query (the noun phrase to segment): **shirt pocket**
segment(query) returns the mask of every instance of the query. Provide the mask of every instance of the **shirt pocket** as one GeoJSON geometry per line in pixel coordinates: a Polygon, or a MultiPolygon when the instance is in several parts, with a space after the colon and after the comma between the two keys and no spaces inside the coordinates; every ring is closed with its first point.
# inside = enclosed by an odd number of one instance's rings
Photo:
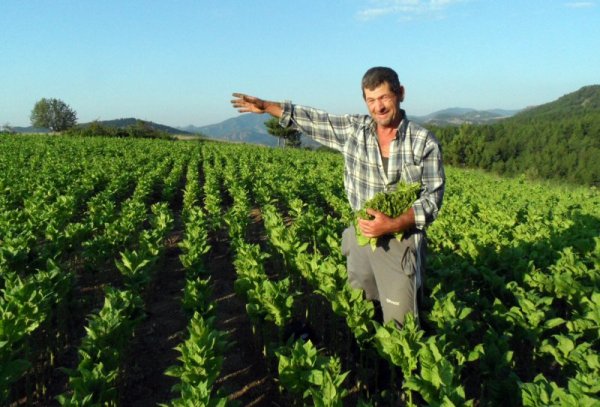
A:
{"type": "Polygon", "coordinates": [[[404,182],[409,184],[414,183],[420,183],[422,178],[423,166],[421,165],[408,164],[404,164],[402,169],[401,180],[404,182]]]}

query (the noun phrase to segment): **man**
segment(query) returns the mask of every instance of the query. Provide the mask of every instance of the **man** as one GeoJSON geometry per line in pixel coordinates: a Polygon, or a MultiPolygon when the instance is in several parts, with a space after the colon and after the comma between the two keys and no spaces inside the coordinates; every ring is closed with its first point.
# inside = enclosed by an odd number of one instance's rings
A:
{"type": "Polygon", "coordinates": [[[344,231],[342,239],[342,251],[347,258],[348,280],[352,287],[364,290],[367,299],[380,301],[384,323],[393,320],[402,326],[406,314],[412,312],[418,318],[417,291],[423,282],[426,227],[436,218],[443,200],[445,177],[439,143],[429,131],[408,120],[400,105],[404,98],[404,90],[395,71],[385,67],[373,67],[366,72],[362,80],[363,98],[371,115],[332,115],[317,109],[293,104],[288,101],[281,103],[268,101],[235,92],[231,103],[239,112],[268,113],[279,118],[279,123],[285,127],[291,126],[324,145],[342,152],[345,160],[344,183],[348,199],[353,210],[357,211],[378,192],[392,191],[399,181],[422,184],[418,198],[410,209],[394,219],[372,209],[366,210],[373,220],[359,219],[358,224],[364,237],[379,237],[377,248],[373,251],[370,246],[358,246],[353,225],[344,231]],[[403,238],[399,241],[392,234],[403,231],[403,238]]]}

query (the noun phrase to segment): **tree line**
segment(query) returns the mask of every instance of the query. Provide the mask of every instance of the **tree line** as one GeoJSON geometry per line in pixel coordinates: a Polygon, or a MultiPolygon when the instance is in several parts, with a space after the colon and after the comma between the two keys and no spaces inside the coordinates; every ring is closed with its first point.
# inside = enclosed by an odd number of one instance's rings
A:
{"type": "Polygon", "coordinates": [[[64,134],[80,136],[113,137],[157,138],[164,139],[171,139],[172,137],[166,132],[155,128],[149,123],[142,120],[138,120],[133,124],[123,127],[116,127],[104,125],[96,121],[90,123],[86,125],[77,125],[77,112],[63,101],[55,98],[42,98],[33,107],[30,117],[31,124],[35,127],[48,129],[54,132],[60,132],[64,134]]]}
{"type": "Polygon", "coordinates": [[[443,127],[428,126],[435,134],[442,144],[445,163],[456,166],[483,169],[509,176],[523,175],[531,179],[545,179],[560,180],[587,185],[600,186],[600,112],[596,111],[577,116],[561,116],[536,118],[532,117],[515,118],[488,125],[479,125],[467,124],[443,127]]]}
{"type": "MultiPolygon", "coordinates": [[[[77,112],[63,101],[55,98],[41,98],[34,106],[30,116],[30,120],[33,127],[49,129],[53,132],[60,132],[70,135],[89,136],[155,138],[170,139],[171,137],[167,132],[154,128],[150,123],[140,120],[134,124],[123,127],[108,126],[96,121],[86,125],[77,125],[77,112]]],[[[269,134],[278,138],[279,144],[283,143],[283,147],[301,147],[301,133],[296,130],[279,126],[277,119],[272,118],[264,123],[269,134]]],[[[13,133],[10,127],[7,123],[0,131],[0,133],[13,133]]]]}
{"type": "Polygon", "coordinates": [[[170,139],[174,138],[167,132],[157,129],[147,122],[142,120],[138,120],[134,123],[124,127],[118,127],[108,126],[96,121],[90,123],[86,125],[73,126],[63,133],[65,134],[74,136],[93,137],[120,137],[147,138],[170,139]]]}
{"type": "MultiPolygon", "coordinates": [[[[460,167],[479,168],[509,176],[523,175],[530,179],[544,179],[561,180],[585,185],[600,186],[600,110],[593,109],[581,114],[549,111],[542,115],[522,115],[492,124],[464,124],[460,126],[428,126],[436,135],[442,145],[445,163],[460,167]]],[[[156,129],[142,120],[125,128],[113,128],[94,122],[85,126],[77,126],[77,113],[60,99],[49,99],[43,98],[35,104],[30,117],[33,126],[73,135],[115,137],[172,138],[168,133],[156,129]]],[[[280,128],[276,119],[271,119],[264,123],[269,134],[280,139],[286,147],[300,147],[301,134],[297,130],[280,128]]]]}

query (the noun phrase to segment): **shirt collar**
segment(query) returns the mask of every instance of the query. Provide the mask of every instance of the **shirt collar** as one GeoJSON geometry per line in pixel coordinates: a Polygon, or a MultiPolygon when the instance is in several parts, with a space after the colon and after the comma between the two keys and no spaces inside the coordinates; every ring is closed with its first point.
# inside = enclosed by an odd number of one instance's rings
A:
{"type": "Polygon", "coordinates": [[[406,134],[406,130],[409,122],[405,111],[401,109],[401,110],[403,117],[399,125],[397,134],[396,138],[398,138],[401,140],[403,140],[406,134]]]}

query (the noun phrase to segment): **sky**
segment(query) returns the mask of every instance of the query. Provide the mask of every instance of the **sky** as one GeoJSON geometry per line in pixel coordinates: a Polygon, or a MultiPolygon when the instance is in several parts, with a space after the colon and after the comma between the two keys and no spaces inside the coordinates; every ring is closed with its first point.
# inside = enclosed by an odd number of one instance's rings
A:
{"type": "Polygon", "coordinates": [[[59,98],[77,112],[79,123],[133,117],[171,126],[204,125],[215,124],[239,114],[230,106],[232,92],[241,92],[275,101],[287,100],[337,113],[367,113],[359,83],[365,71],[374,66],[388,66],[397,71],[407,93],[402,106],[409,115],[424,115],[450,107],[520,109],[549,102],[587,85],[600,84],[600,1],[539,0],[234,0],[0,0],[0,125],[29,126],[31,109],[40,98],[59,98]]]}

